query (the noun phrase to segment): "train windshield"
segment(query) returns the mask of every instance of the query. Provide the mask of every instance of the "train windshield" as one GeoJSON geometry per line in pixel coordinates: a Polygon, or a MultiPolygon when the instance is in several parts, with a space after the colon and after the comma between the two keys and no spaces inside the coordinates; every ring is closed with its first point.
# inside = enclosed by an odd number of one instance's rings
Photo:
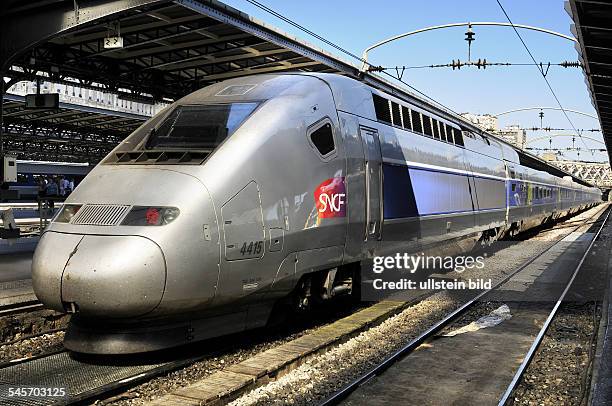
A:
{"type": "Polygon", "coordinates": [[[146,144],[147,149],[165,148],[212,149],[216,147],[235,131],[253,112],[259,104],[255,102],[240,102],[238,103],[179,106],[158,126],[152,130],[146,144]]]}

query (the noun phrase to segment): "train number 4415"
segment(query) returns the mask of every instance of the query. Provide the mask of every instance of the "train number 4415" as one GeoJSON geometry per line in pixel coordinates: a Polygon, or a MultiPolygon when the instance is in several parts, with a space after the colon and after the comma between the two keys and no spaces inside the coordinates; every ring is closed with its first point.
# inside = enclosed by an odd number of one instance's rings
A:
{"type": "Polygon", "coordinates": [[[263,249],[263,241],[252,241],[248,242],[244,242],[240,250],[240,252],[242,256],[249,255],[257,255],[261,253],[263,249]]]}

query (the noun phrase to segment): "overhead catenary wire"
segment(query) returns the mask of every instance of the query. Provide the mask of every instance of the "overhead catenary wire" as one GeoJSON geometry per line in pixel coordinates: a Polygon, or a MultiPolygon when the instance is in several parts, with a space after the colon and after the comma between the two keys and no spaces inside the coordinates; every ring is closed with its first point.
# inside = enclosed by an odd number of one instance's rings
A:
{"type": "Polygon", "coordinates": [[[249,3],[269,13],[302,31],[307,33],[315,38],[336,49],[360,61],[363,61],[363,59],[355,54],[345,49],[321,36],[312,31],[305,27],[295,22],[287,17],[263,4],[255,0],[245,0],[249,3]]]}
{"type": "MultiPolygon", "coordinates": [[[[367,61],[366,60],[319,35],[271,8],[256,0],[245,0],[249,3],[280,19],[294,27],[310,35],[337,50],[363,63],[367,61]]],[[[399,81],[415,92],[437,105],[459,116],[459,114],[452,109],[404,81],[386,72],[381,72],[388,76],[399,81]]]]}
{"type": "Polygon", "coordinates": [[[502,4],[500,0],[495,0],[501,9],[506,18],[511,25],[517,36],[521,42],[523,46],[538,69],[541,75],[550,91],[560,108],[569,123],[578,136],[584,144],[587,149],[588,147],[564,108],[547,78],[542,67],[538,65],[536,59],[518,31],[502,4]]]}
{"type": "Polygon", "coordinates": [[[577,61],[566,61],[558,63],[546,62],[540,62],[536,64],[532,62],[519,63],[515,62],[491,62],[484,59],[480,59],[476,61],[468,61],[454,60],[450,63],[442,64],[416,65],[410,66],[392,66],[388,67],[380,66],[372,66],[367,70],[370,72],[379,72],[387,70],[407,70],[433,68],[451,68],[454,70],[463,67],[475,67],[479,69],[491,66],[499,66],[503,67],[510,66],[531,66],[536,65],[540,67],[544,66],[548,67],[553,66],[557,66],[567,68],[581,67],[581,63],[577,61]]]}
{"type": "MultiPolygon", "coordinates": [[[[260,2],[256,0],[245,0],[250,4],[276,17],[301,31],[306,33],[335,49],[362,63],[367,63],[365,59],[349,51],[298,23],[260,2]]],[[[400,82],[415,92],[439,106],[459,116],[459,114],[452,109],[437,100],[426,94],[407,82],[401,76],[396,76],[382,69],[381,73],[400,82]]],[[[538,64],[538,69],[542,75],[555,99],[572,127],[584,144],[584,141],[576,129],[556,95],[550,84],[546,78],[542,68],[538,64]]],[[[524,42],[518,31],[501,4],[498,0],[498,3],[515,32],[525,47],[534,62],[537,66],[537,62],[529,49],[524,42]]]]}

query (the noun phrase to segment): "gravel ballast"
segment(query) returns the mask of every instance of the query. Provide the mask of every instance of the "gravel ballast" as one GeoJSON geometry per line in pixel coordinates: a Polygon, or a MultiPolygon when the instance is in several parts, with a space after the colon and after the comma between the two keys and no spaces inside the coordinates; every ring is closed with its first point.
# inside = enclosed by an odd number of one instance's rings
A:
{"type": "Polygon", "coordinates": [[[63,331],[58,331],[66,328],[70,316],[61,314],[51,310],[39,310],[36,311],[0,317],[0,363],[7,362],[15,359],[24,358],[56,351],[62,349],[63,331]]]}
{"type": "Polygon", "coordinates": [[[551,325],[536,355],[523,376],[523,380],[514,393],[514,405],[580,405],[585,403],[588,392],[589,364],[595,344],[594,340],[595,328],[595,303],[591,302],[582,305],[572,304],[563,304],[551,325]]]}

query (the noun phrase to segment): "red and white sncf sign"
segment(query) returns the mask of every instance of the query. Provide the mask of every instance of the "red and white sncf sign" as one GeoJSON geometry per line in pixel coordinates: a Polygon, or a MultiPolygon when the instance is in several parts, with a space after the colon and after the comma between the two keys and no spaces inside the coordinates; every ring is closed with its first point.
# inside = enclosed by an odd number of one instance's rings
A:
{"type": "Polygon", "coordinates": [[[314,196],[316,207],[318,211],[318,218],[346,217],[346,192],[345,188],[344,177],[335,177],[326,180],[317,187],[314,192],[314,196]]]}

